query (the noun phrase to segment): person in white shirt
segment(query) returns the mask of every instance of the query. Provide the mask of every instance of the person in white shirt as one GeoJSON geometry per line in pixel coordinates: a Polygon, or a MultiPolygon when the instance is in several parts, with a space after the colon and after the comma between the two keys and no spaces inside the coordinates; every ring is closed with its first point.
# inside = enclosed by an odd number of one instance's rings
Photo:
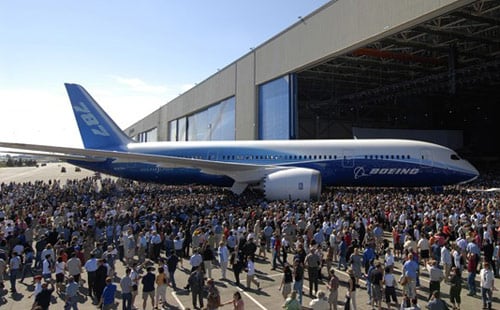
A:
{"type": "Polygon", "coordinates": [[[226,273],[228,265],[229,259],[229,251],[227,247],[223,241],[220,241],[219,245],[218,250],[219,263],[221,268],[222,279],[226,279],[226,273]]]}
{"type": "Polygon", "coordinates": [[[492,305],[492,291],[495,289],[494,284],[494,274],[490,267],[489,262],[484,262],[483,267],[480,272],[480,282],[482,299],[483,305],[483,309],[488,308],[486,309],[491,309],[492,305]]]}
{"type": "Polygon", "coordinates": [[[461,262],[461,258],[462,256],[460,250],[459,252],[459,248],[455,243],[452,247],[452,251],[451,253],[454,264],[460,272],[463,271],[463,267],[461,262]]]}
{"type": "Polygon", "coordinates": [[[309,306],[310,309],[315,310],[329,310],[330,308],[330,306],[325,296],[326,296],[324,291],[320,290],[317,293],[317,298],[310,301],[309,306]]]}
{"type": "Polygon", "coordinates": [[[445,276],[445,281],[448,281],[449,279],[450,271],[452,263],[452,258],[451,253],[449,249],[449,245],[447,244],[445,244],[441,249],[441,263],[443,267],[445,276]]]}
{"type": "Polygon", "coordinates": [[[135,305],[134,307],[136,297],[138,294],[138,287],[139,281],[141,277],[138,272],[136,264],[134,263],[131,269],[130,273],[129,277],[130,276],[132,283],[132,296],[131,305],[132,309],[136,309],[135,305]]]}
{"type": "Polygon", "coordinates": [[[52,266],[53,264],[51,260],[50,254],[46,254],[45,258],[42,263],[42,277],[46,280],[50,280],[52,276],[52,266]]]}
{"type": "Polygon", "coordinates": [[[249,290],[251,288],[251,284],[252,282],[256,285],[259,290],[260,288],[260,284],[255,278],[255,266],[254,264],[252,255],[251,254],[248,258],[247,269],[247,286],[249,290]]]}
{"type": "Polygon", "coordinates": [[[394,256],[392,252],[391,248],[388,248],[385,255],[385,267],[389,267],[392,272],[394,265],[395,261],[394,256]]]}
{"type": "Polygon", "coordinates": [[[87,272],[88,293],[88,297],[92,298],[94,290],[95,284],[96,271],[98,267],[97,260],[94,254],[91,254],[91,256],[87,261],[84,266],[87,272]]]}
{"type": "Polygon", "coordinates": [[[200,253],[199,254],[199,249],[195,249],[192,251],[194,251],[193,255],[190,258],[189,262],[191,266],[191,272],[192,272],[198,268],[203,262],[203,259],[200,253]]]}
{"type": "Polygon", "coordinates": [[[418,242],[417,246],[419,250],[420,258],[422,259],[424,266],[426,266],[430,257],[430,246],[429,241],[426,237],[425,234],[421,234],[418,242]]]}
{"type": "Polygon", "coordinates": [[[49,258],[52,264],[53,263],[55,262],[55,255],[54,248],[53,250],[51,243],[47,244],[45,249],[42,251],[41,255],[42,259],[45,259],[48,254],[51,256],[49,258]]]}
{"type": "Polygon", "coordinates": [[[55,264],[56,287],[58,293],[62,293],[64,291],[65,285],[64,281],[65,279],[65,275],[66,263],[64,262],[62,257],[60,256],[55,264]]]}
{"type": "Polygon", "coordinates": [[[461,236],[456,240],[456,243],[460,250],[460,252],[465,253],[466,251],[467,245],[468,243],[466,239],[461,236]]]}
{"type": "Polygon", "coordinates": [[[176,254],[179,259],[180,265],[182,269],[184,269],[183,262],[183,255],[184,257],[183,250],[183,246],[184,240],[182,232],[178,232],[177,236],[174,239],[174,249],[176,254]]]}
{"type": "Polygon", "coordinates": [[[385,289],[384,288],[385,296],[385,300],[387,304],[387,308],[391,310],[391,298],[394,303],[397,309],[397,307],[398,303],[396,291],[396,279],[392,271],[391,267],[387,266],[385,268],[385,272],[383,280],[385,289]]]}

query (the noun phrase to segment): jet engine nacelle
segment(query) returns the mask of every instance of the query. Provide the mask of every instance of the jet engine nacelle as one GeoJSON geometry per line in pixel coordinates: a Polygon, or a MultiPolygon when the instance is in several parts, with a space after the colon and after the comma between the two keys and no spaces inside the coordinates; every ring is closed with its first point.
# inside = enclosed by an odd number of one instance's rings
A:
{"type": "Polygon", "coordinates": [[[305,168],[293,168],[275,172],[267,175],[262,184],[266,199],[271,200],[299,200],[306,201],[319,199],[321,194],[321,175],[319,171],[305,168]]]}

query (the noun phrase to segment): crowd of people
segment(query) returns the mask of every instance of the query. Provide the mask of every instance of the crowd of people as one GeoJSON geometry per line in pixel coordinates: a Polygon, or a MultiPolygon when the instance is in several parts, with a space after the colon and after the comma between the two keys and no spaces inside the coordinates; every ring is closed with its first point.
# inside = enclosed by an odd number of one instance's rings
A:
{"type": "Polygon", "coordinates": [[[319,202],[280,201],[266,202],[258,193],[250,192],[237,196],[224,189],[201,186],[185,187],[148,184],[119,179],[89,178],[62,183],[57,181],[0,184],[0,297],[9,289],[13,295],[17,293],[16,283],[33,279],[35,288],[33,294],[34,308],[49,309],[52,294],[58,294],[65,303],[65,309],[78,309],[79,294],[84,294],[103,310],[117,307],[116,292],[120,291],[122,309],[136,309],[136,296],[142,295],[142,309],[167,306],[166,290],[169,285],[176,290],[190,290],[193,308],[218,309],[226,304],[238,309],[245,308],[240,292],[235,291],[232,301],[222,301],[214,280],[213,267],[219,268],[222,280],[229,280],[228,269],[233,273],[231,281],[246,290],[261,290],[261,284],[255,272],[262,264],[269,263],[273,269],[284,272],[280,287],[286,309],[301,309],[304,294],[309,293],[311,309],[338,309],[339,304],[352,309],[365,309],[356,304],[357,294],[368,293],[370,307],[381,309],[384,300],[388,309],[419,309],[417,291],[423,287],[419,280],[425,276],[430,282],[425,303],[429,309],[445,309],[445,304],[451,304],[454,309],[459,309],[462,297],[461,288],[466,287],[470,296],[480,293],[483,307],[491,309],[494,278],[499,276],[500,208],[499,192],[470,190],[474,188],[499,187],[499,179],[494,175],[485,175],[477,183],[447,188],[443,193],[435,193],[428,189],[336,188],[325,192],[319,202]],[[188,283],[177,284],[175,272],[180,269],[189,270],[188,283]],[[348,272],[345,301],[338,272],[348,272]],[[442,299],[441,282],[449,283],[449,300],[442,299]],[[118,274],[115,264],[123,264],[126,273],[118,274]],[[304,292],[304,278],[309,280],[309,292],[304,292]],[[246,276],[245,284],[239,278],[243,272],[246,276]]]}

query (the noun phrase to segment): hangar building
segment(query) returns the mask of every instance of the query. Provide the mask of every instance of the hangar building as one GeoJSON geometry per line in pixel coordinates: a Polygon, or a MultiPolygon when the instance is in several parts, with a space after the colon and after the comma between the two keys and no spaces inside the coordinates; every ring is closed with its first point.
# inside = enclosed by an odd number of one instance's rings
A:
{"type": "Polygon", "coordinates": [[[126,133],[140,141],[291,139],[367,138],[376,137],[410,138],[430,141],[449,146],[469,156],[498,159],[500,154],[500,116],[497,107],[500,102],[500,0],[338,0],[331,1],[289,27],[127,129],[126,133]]]}

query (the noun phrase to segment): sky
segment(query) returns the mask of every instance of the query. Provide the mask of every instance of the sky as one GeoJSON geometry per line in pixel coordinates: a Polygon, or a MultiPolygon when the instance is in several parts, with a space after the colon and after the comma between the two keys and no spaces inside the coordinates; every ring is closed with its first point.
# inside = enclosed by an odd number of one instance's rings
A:
{"type": "Polygon", "coordinates": [[[328,2],[328,0],[274,0],[270,1],[206,0],[147,0],[143,1],[121,0],[92,0],[84,1],[32,0],[16,1],[0,0],[0,141],[81,147],[82,143],[63,83],[76,83],[82,85],[123,130],[128,127],[247,53],[264,42],[328,2]]]}

